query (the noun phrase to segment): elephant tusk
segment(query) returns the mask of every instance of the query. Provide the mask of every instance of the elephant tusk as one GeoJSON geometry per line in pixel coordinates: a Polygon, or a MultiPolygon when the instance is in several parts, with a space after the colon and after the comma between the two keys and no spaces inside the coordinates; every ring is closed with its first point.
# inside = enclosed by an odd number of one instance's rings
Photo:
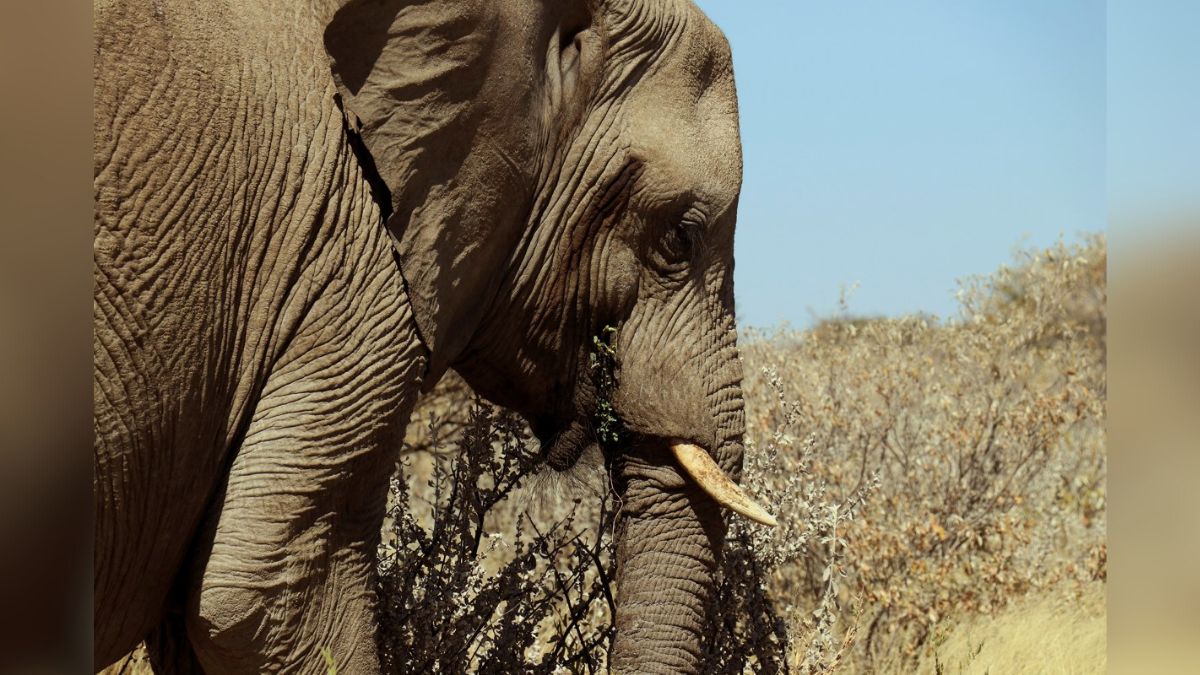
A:
{"type": "Polygon", "coordinates": [[[678,462],[692,479],[717,503],[753,521],[770,526],[777,526],[776,518],[754,501],[735,483],[722,470],[704,449],[696,445],[688,443],[674,443],[671,447],[678,462]]]}

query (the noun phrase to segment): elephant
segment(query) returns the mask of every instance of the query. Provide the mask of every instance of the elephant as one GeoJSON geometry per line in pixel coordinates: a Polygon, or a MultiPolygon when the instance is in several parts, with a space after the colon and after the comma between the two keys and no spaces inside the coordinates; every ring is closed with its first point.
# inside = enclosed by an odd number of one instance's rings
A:
{"type": "Polygon", "coordinates": [[[328,654],[343,673],[379,673],[373,575],[387,486],[414,398],[453,368],[482,396],[528,419],[549,470],[569,470],[586,449],[601,444],[619,501],[616,630],[610,661],[615,672],[695,672],[703,668],[719,558],[727,527],[724,508],[769,526],[775,519],[739,487],[745,425],[733,301],[733,243],[742,161],[731,53],[724,35],[689,0],[252,0],[206,3],[177,0],[96,0],[94,79],[94,661],[102,668],[145,639],[158,672],[323,672],[328,654]],[[616,357],[609,386],[599,386],[591,358],[597,335],[608,335],[616,357]],[[619,441],[600,443],[596,414],[604,408],[619,422],[619,441]]]}

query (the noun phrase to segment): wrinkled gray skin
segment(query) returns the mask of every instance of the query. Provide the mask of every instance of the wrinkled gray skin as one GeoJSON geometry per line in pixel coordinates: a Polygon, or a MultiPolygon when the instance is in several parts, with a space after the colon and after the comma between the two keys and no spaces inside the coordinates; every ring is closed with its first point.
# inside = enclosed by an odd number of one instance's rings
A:
{"type": "Polygon", "coordinates": [[[725,524],[717,506],[686,477],[667,451],[671,438],[702,445],[735,478],[740,470],[743,414],[733,317],[732,248],[741,163],[729,47],[720,33],[692,4],[679,0],[473,0],[190,3],[179,0],[98,0],[95,15],[95,661],[103,667],[147,637],[159,670],[322,672],[321,648],[329,647],[342,673],[378,672],[371,576],[388,477],[415,394],[453,366],[484,396],[529,418],[553,468],[569,468],[593,438],[594,387],[586,365],[592,336],[616,325],[620,370],[612,402],[627,428],[626,442],[609,453],[622,504],[614,671],[687,672],[702,668],[706,618],[725,524]]]}

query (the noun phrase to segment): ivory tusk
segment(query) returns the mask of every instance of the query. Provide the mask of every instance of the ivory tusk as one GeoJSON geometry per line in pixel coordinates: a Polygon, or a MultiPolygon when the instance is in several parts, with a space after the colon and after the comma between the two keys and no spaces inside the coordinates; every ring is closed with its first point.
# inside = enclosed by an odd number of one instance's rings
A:
{"type": "Polygon", "coordinates": [[[777,526],[777,520],[761,506],[754,501],[735,483],[728,477],[704,449],[696,445],[688,443],[673,443],[671,448],[679,464],[696,483],[717,503],[753,521],[770,526],[777,526]]]}

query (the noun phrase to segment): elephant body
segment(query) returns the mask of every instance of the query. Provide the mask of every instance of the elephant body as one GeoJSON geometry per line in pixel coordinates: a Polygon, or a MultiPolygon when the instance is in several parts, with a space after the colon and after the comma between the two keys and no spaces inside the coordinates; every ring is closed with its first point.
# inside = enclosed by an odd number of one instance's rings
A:
{"type": "MultiPolygon", "coordinates": [[[[312,628],[328,634],[372,631],[367,589],[386,480],[426,359],[387,234],[342,126],[317,17],[298,5],[200,5],[120,2],[97,12],[95,296],[96,553],[96,666],[113,661],[175,614],[192,617],[191,636],[213,640],[210,651],[237,653],[241,644],[285,643],[295,605],[317,599],[333,603],[324,620],[344,625],[312,628]],[[350,475],[379,477],[357,483],[355,492],[325,489],[350,475]],[[339,583],[361,596],[325,592],[339,583]]],[[[364,644],[351,640],[332,648],[351,673],[374,656],[340,651],[364,644]]],[[[225,669],[253,672],[267,663],[222,662],[225,669]]],[[[296,663],[321,661],[318,652],[289,654],[296,663]]]]}
{"type": "Polygon", "coordinates": [[[592,438],[588,418],[597,397],[583,365],[592,334],[607,324],[620,326],[621,383],[612,399],[629,433],[613,464],[625,504],[618,547],[621,569],[615,670],[692,671],[700,666],[703,624],[725,526],[718,506],[670,457],[669,442],[680,440],[706,447],[722,470],[736,477],[740,468],[741,394],[732,312],[732,236],[740,169],[732,82],[724,40],[689,3],[521,0],[357,0],[190,3],[173,0],[98,0],[95,15],[95,665],[102,668],[146,638],[156,667],[166,672],[322,672],[325,647],[343,672],[377,673],[372,575],[388,479],[416,393],[453,366],[482,394],[527,416],[554,466],[569,466],[592,438]],[[681,163],[654,116],[679,109],[697,156],[681,163]],[[695,335],[687,344],[671,344],[669,328],[695,335]]]}

